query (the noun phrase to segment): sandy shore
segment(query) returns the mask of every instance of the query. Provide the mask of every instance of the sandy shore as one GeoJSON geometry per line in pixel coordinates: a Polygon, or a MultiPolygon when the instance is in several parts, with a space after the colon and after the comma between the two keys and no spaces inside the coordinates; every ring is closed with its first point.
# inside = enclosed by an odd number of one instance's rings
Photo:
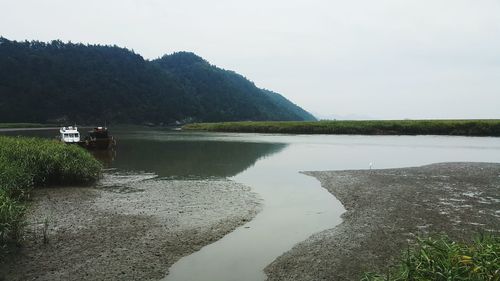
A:
{"type": "Polygon", "coordinates": [[[416,235],[444,233],[455,239],[468,240],[476,234],[485,231],[500,232],[500,164],[478,163],[444,163],[412,168],[378,170],[311,172],[305,173],[317,178],[325,188],[340,200],[347,210],[343,215],[343,223],[335,228],[314,235],[277,259],[265,269],[270,281],[281,280],[359,280],[363,272],[371,271],[384,272],[387,265],[399,257],[401,252],[416,235]]]}
{"type": "Polygon", "coordinates": [[[237,227],[252,219],[260,209],[261,203],[259,198],[246,187],[228,180],[162,180],[150,179],[151,175],[111,174],[106,174],[100,185],[92,188],[72,187],[44,188],[35,190],[33,201],[28,218],[26,238],[21,249],[4,264],[0,268],[0,275],[5,280],[158,280],[165,276],[169,267],[180,258],[198,250],[202,247],[217,240],[237,227]],[[47,221],[48,244],[43,244],[44,222],[47,221]]]}

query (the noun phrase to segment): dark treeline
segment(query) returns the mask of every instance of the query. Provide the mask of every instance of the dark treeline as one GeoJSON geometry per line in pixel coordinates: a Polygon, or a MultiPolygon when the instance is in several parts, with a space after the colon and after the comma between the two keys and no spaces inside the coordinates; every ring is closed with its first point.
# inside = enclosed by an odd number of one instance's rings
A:
{"type": "Polygon", "coordinates": [[[49,43],[34,41],[18,42],[0,38],[0,122],[78,123],[83,124],[110,122],[118,123],[167,125],[176,122],[193,122],[251,120],[314,120],[314,117],[279,94],[257,88],[251,81],[236,73],[218,68],[192,53],[182,52],[172,54],[152,61],[146,60],[132,51],[114,46],[88,45],[53,41],[49,43]]]}

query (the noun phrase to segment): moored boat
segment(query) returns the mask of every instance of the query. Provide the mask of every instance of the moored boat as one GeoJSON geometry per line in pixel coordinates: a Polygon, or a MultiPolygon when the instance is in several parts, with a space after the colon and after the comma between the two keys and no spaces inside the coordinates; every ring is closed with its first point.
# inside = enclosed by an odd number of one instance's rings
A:
{"type": "Polygon", "coordinates": [[[60,137],[59,135],[60,140],[66,143],[75,144],[82,144],[80,134],[77,127],[70,126],[68,127],[64,127],[60,128],[59,133],[60,131],[60,137]]]}
{"type": "Polygon", "coordinates": [[[59,140],[65,143],[70,144],[77,144],[85,148],[90,149],[100,149],[98,150],[112,149],[116,144],[116,140],[109,133],[108,129],[105,127],[96,127],[89,131],[87,135],[83,140],[76,126],[69,126],[60,128],[60,133],[59,140]]]}
{"type": "Polygon", "coordinates": [[[113,136],[110,135],[107,127],[96,127],[92,129],[94,130],[89,131],[88,134],[85,139],[86,147],[89,149],[110,149],[112,148],[116,145],[116,141],[113,136]]]}

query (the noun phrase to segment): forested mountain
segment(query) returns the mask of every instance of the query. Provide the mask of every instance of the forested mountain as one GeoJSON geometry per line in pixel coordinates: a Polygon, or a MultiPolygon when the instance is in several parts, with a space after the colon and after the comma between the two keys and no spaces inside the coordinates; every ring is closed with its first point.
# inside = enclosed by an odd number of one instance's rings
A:
{"type": "Polygon", "coordinates": [[[18,42],[0,38],[0,122],[66,122],[87,124],[107,122],[137,124],[168,124],[176,122],[208,121],[263,120],[314,120],[313,116],[289,101],[279,94],[257,88],[253,83],[237,73],[217,68],[193,53],[181,52],[168,55],[156,60],[149,61],[129,50],[115,46],[90,45],[67,43],[56,41],[49,43],[34,41],[18,42]]]}

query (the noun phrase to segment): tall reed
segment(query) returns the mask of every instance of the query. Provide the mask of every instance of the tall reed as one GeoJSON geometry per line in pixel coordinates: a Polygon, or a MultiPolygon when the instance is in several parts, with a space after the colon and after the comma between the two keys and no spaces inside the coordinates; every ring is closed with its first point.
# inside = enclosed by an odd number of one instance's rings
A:
{"type": "Polygon", "coordinates": [[[480,235],[470,244],[455,242],[445,236],[434,238],[419,239],[414,247],[409,248],[402,259],[400,264],[387,274],[384,275],[371,273],[366,275],[360,280],[365,281],[418,281],[431,280],[438,281],[459,280],[482,281],[500,281],[500,236],[496,235],[480,235]]]}
{"type": "Polygon", "coordinates": [[[256,122],[252,121],[240,122],[208,123],[197,123],[185,125],[183,128],[187,130],[196,130],[230,132],[265,133],[304,134],[349,134],[372,135],[451,135],[474,136],[500,136],[500,120],[378,120],[352,121],[342,120],[340,121],[321,121],[313,122],[289,121],[285,122],[269,121],[262,121],[256,122]]]}
{"type": "Polygon", "coordinates": [[[98,179],[101,171],[101,164],[89,153],[80,147],[66,144],[55,141],[36,138],[10,137],[0,136],[0,248],[4,248],[8,242],[15,242],[19,238],[23,223],[23,218],[26,208],[24,203],[29,196],[31,189],[43,186],[69,184],[88,184],[98,179]]]}

